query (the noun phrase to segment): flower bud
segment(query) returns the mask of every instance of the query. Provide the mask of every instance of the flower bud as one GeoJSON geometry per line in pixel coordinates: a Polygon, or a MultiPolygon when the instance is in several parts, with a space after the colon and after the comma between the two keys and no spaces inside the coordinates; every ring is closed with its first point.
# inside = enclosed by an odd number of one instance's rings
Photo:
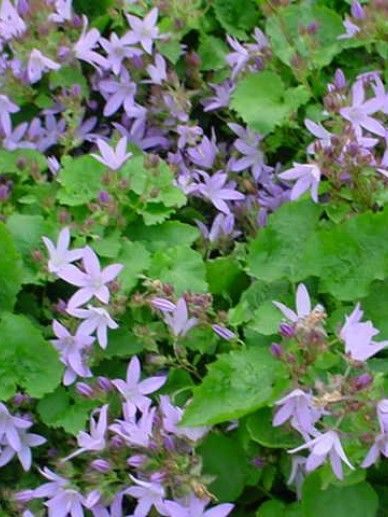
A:
{"type": "Polygon", "coordinates": [[[170,451],[174,451],[175,449],[175,444],[174,437],[170,435],[168,435],[163,438],[163,443],[166,450],[170,451]]]}
{"type": "Polygon", "coordinates": [[[356,19],[361,20],[365,19],[365,13],[363,8],[361,4],[357,1],[353,1],[352,5],[351,6],[351,15],[356,19]]]}
{"type": "Polygon", "coordinates": [[[270,347],[270,350],[273,356],[277,358],[280,358],[283,354],[284,351],[282,346],[280,344],[276,343],[272,343],[270,347]]]}
{"type": "Polygon", "coordinates": [[[81,86],[78,84],[73,84],[70,89],[70,92],[71,96],[76,98],[80,96],[81,94],[81,86]]]}
{"type": "Polygon", "coordinates": [[[124,440],[120,436],[116,435],[111,438],[111,446],[116,449],[118,449],[124,446],[125,444],[124,440]]]}
{"type": "Polygon", "coordinates": [[[315,21],[313,21],[306,26],[306,30],[307,34],[313,35],[317,32],[319,28],[319,24],[315,21]]]}
{"type": "Polygon", "coordinates": [[[148,458],[147,457],[147,456],[141,454],[137,454],[128,458],[127,461],[128,465],[129,465],[135,468],[138,468],[145,464],[148,458]]]}
{"type": "Polygon", "coordinates": [[[337,89],[342,89],[346,87],[346,79],[344,74],[342,70],[341,69],[337,69],[334,76],[334,85],[335,85],[337,89]]]}
{"type": "Polygon", "coordinates": [[[106,204],[110,202],[111,197],[108,192],[104,191],[100,191],[99,196],[98,194],[98,199],[100,203],[106,204]]]}
{"type": "Polygon", "coordinates": [[[255,467],[259,469],[261,469],[265,467],[266,463],[264,459],[260,457],[256,457],[251,460],[251,464],[255,467]]]}
{"type": "Polygon", "coordinates": [[[284,337],[288,338],[292,338],[295,334],[295,327],[288,323],[284,322],[279,325],[279,333],[284,337]]]}
{"type": "Polygon", "coordinates": [[[27,489],[15,493],[13,497],[16,502],[22,503],[26,503],[31,501],[34,497],[34,490],[28,489],[27,489]]]}
{"type": "Polygon", "coordinates": [[[90,399],[94,397],[95,393],[92,387],[87,384],[82,382],[78,382],[77,384],[76,382],[76,391],[81,395],[87,398],[91,398],[90,399]]]}
{"type": "Polygon", "coordinates": [[[236,338],[236,334],[234,333],[230,330],[223,326],[217,324],[213,324],[212,327],[213,331],[219,336],[223,339],[224,339],[228,341],[232,340],[236,338]]]}
{"type": "Polygon", "coordinates": [[[159,310],[163,312],[171,312],[175,310],[176,306],[175,304],[168,300],[164,298],[158,297],[156,297],[151,300],[151,304],[154,308],[159,310]]]}
{"type": "Polygon", "coordinates": [[[29,11],[29,7],[30,8],[28,0],[18,0],[17,5],[17,10],[18,14],[22,17],[26,15],[29,11]]]}
{"type": "Polygon", "coordinates": [[[90,468],[97,471],[101,473],[105,473],[109,472],[112,468],[111,463],[108,461],[104,459],[95,459],[97,460],[93,460],[90,464],[90,468]]]}
{"type": "Polygon", "coordinates": [[[7,184],[0,184],[0,202],[4,202],[8,200],[10,196],[10,190],[7,184]]]}
{"type": "Polygon", "coordinates": [[[112,391],[113,387],[113,385],[111,381],[107,377],[99,376],[97,379],[97,384],[100,389],[106,392],[112,391]]]}
{"type": "Polygon", "coordinates": [[[370,385],[373,381],[373,376],[367,373],[358,376],[353,379],[354,386],[357,390],[361,390],[364,389],[370,385]]]}

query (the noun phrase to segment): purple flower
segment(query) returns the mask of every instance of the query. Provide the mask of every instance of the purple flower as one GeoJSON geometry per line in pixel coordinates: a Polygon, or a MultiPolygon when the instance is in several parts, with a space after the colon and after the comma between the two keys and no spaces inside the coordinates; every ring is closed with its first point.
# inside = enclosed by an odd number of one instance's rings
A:
{"type": "Polygon", "coordinates": [[[105,449],[106,445],[106,441],[105,437],[107,429],[107,417],[108,405],[106,404],[99,409],[94,411],[90,419],[90,434],[83,431],[80,431],[77,436],[77,442],[80,448],[61,461],[64,462],[86,451],[101,451],[105,449]],[[97,422],[93,416],[97,412],[100,414],[97,422]]]}
{"type": "Polygon", "coordinates": [[[96,143],[99,149],[101,156],[97,154],[91,153],[91,157],[92,156],[101,163],[105,165],[110,169],[115,171],[120,169],[128,159],[132,156],[131,152],[126,153],[127,145],[127,137],[122,137],[117,144],[115,149],[111,148],[105,141],[101,139],[97,139],[96,143]]]}
{"type": "Polygon", "coordinates": [[[272,425],[276,427],[284,424],[288,420],[290,420],[293,427],[304,435],[316,435],[317,431],[313,425],[318,421],[322,414],[318,409],[314,407],[311,394],[306,393],[299,389],[295,389],[285,397],[276,402],[276,405],[280,407],[275,414],[272,425]]]}
{"type": "Polygon", "coordinates": [[[20,430],[25,430],[31,427],[32,423],[25,419],[18,417],[12,416],[4,404],[0,402],[0,443],[7,443],[12,449],[16,450],[20,450],[22,446],[20,438],[20,430]]]}
{"type": "MultiPolygon", "coordinates": [[[[166,62],[162,55],[158,54],[155,57],[155,65],[148,65],[146,69],[150,77],[150,82],[154,84],[161,85],[167,78],[166,62]]],[[[144,81],[147,82],[149,81],[144,81]]]]}
{"type": "Polygon", "coordinates": [[[0,120],[1,128],[5,134],[5,135],[9,135],[12,131],[12,126],[10,114],[20,111],[19,106],[12,102],[8,97],[4,95],[0,95],[0,120]]]}
{"type": "Polygon", "coordinates": [[[1,467],[9,463],[16,454],[24,470],[26,471],[30,470],[32,463],[32,458],[31,447],[39,446],[43,444],[47,441],[44,437],[33,433],[28,433],[25,429],[21,429],[18,431],[20,444],[15,450],[11,445],[7,445],[2,448],[0,455],[0,467],[1,467]]]}
{"type": "Polygon", "coordinates": [[[54,156],[48,156],[47,158],[47,162],[48,168],[53,176],[56,176],[59,172],[61,168],[60,164],[56,157],[54,156]]]}
{"type": "Polygon", "coordinates": [[[206,136],[204,136],[200,144],[187,150],[187,153],[191,161],[196,165],[207,169],[212,167],[214,163],[216,156],[218,152],[217,146],[214,138],[210,139],[206,136]]]}
{"type": "MultiPolygon", "coordinates": [[[[318,124],[309,119],[304,119],[304,123],[309,132],[319,139],[319,142],[323,148],[331,147],[331,140],[332,134],[328,131],[320,124],[318,124]]],[[[311,154],[315,153],[314,147],[314,142],[307,147],[307,152],[311,154]]]]}
{"type": "Polygon", "coordinates": [[[177,125],[177,132],[179,136],[177,144],[179,149],[183,149],[187,145],[195,145],[198,137],[202,137],[203,131],[201,127],[197,126],[177,125]]]}
{"type": "Polygon", "coordinates": [[[287,482],[288,485],[294,484],[295,486],[298,500],[301,500],[302,496],[302,486],[304,481],[305,473],[306,458],[301,456],[296,455],[292,457],[292,463],[291,472],[289,478],[287,482]]]}
{"type": "Polygon", "coordinates": [[[69,485],[69,480],[60,476],[46,467],[42,470],[38,468],[40,474],[46,478],[49,482],[42,485],[34,490],[34,498],[53,497],[57,491],[69,485]]]}
{"type": "Polygon", "coordinates": [[[49,15],[48,19],[53,22],[61,24],[67,21],[71,21],[73,16],[72,11],[72,0],[55,0],[54,4],[56,11],[49,15]]]}
{"type": "Polygon", "coordinates": [[[325,433],[320,435],[301,446],[287,452],[294,453],[307,448],[310,449],[310,454],[307,459],[306,464],[306,471],[310,472],[322,465],[328,456],[334,473],[337,478],[342,480],[343,478],[342,461],[353,470],[355,469],[350,463],[343,449],[337,432],[330,430],[325,433]]]}
{"type": "Polygon", "coordinates": [[[133,486],[128,489],[127,493],[138,500],[137,505],[133,514],[133,517],[144,517],[148,515],[152,507],[155,507],[158,512],[162,515],[166,515],[166,511],[163,499],[165,495],[164,489],[160,483],[142,481],[130,476],[131,480],[138,486],[133,486]]]}
{"type": "Polygon", "coordinates": [[[83,27],[81,35],[79,39],[76,43],[73,48],[75,56],[78,59],[87,62],[99,71],[99,67],[105,68],[109,68],[108,61],[94,50],[99,42],[100,38],[100,32],[95,28],[88,30],[88,21],[85,15],[83,18],[83,27]]]}
{"type": "Polygon", "coordinates": [[[154,40],[159,39],[159,30],[157,26],[158,10],[157,8],[153,8],[142,20],[136,16],[130,14],[126,15],[129,24],[132,30],[125,35],[129,43],[140,43],[141,45],[148,54],[152,54],[153,44],[154,40]]]}
{"type": "Polygon", "coordinates": [[[155,308],[163,312],[172,312],[175,310],[176,306],[175,304],[168,300],[164,298],[158,297],[156,297],[151,300],[151,305],[155,308]]]}
{"type": "Polygon", "coordinates": [[[338,36],[337,39],[349,39],[356,35],[361,29],[356,25],[348,18],[347,18],[343,21],[343,25],[346,31],[345,33],[338,36]]]}
{"type": "Polygon", "coordinates": [[[107,64],[114,74],[118,75],[120,72],[122,67],[122,63],[125,58],[130,58],[133,56],[140,56],[143,52],[139,49],[129,46],[127,41],[125,37],[119,38],[116,33],[112,32],[110,36],[110,40],[101,37],[99,43],[104,49],[107,53],[107,64]]]}
{"type": "Polygon", "coordinates": [[[104,108],[103,116],[110,116],[117,112],[122,105],[123,107],[129,117],[138,117],[144,112],[144,108],[138,107],[135,102],[136,84],[132,82],[129,74],[127,70],[123,68],[117,81],[112,79],[104,80],[100,81],[100,87],[102,92],[109,94],[109,98],[104,108]]]}
{"type": "Polygon", "coordinates": [[[215,218],[209,230],[201,221],[195,221],[205,239],[209,240],[210,244],[216,242],[220,239],[227,238],[233,239],[239,236],[241,232],[234,230],[235,217],[232,213],[226,215],[220,212],[215,218]]]}
{"type": "Polygon", "coordinates": [[[225,517],[230,514],[233,509],[234,505],[228,503],[220,504],[211,508],[206,510],[205,507],[209,504],[210,500],[208,499],[200,499],[191,493],[190,497],[186,497],[186,499],[179,502],[168,500],[164,502],[165,507],[170,517],[225,517]]]}
{"type": "Polygon", "coordinates": [[[73,489],[68,488],[64,489],[59,487],[56,493],[48,501],[44,503],[48,510],[48,517],[84,517],[84,513],[82,505],[84,498],[80,493],[73,489]]]}
{"type": "Polygon", "coordinates": [[[237,76],[245,67],[248,64],[250,57],[248,50],[243,46],[234,38],[228,35],[227,36],[227,41],[230,46],[234,52],[229,53],[226,57],[226,60],[228,64],[232,69],[231,79],[234,80],[237,76]]]}
{"type": "Polygon", "coordinates": [[[385,137],[386,131],[383,125],[378,121],[370,116],[374,113],[382,109],[385,101],[386,96],[378,96],[365,101],[365,96],[364,85],[362,81],[356,81],[352,89],[352,105],[349,107],[340,108],[340,115],[350,122],[358,138],[362,136],[362,129],[364,129],[380,136],[385,137]]]}
{"type": "Polygon", "coordinates": [[[87,309],[73,308],[68,308],[67,311],[70,315],[84,320],[79,327],[79,333],[90,334],[97,330],[97,339],[101,348],[105,349],[107,345],[107,329],[118,329],[118,324],[114,321],[106,310],[100,307],[94,307],[89,305],[87,309]]]}
{"type": "Polygon", "coordinates": [[[169,396],[164,395],[160,397],[160,406],[163,417],[163,427],[166,432],[181,437],[185,437],[194,442],[198,441],[206,435],[210,428],[208,427],[195,427],[191,428],[187,427],[182,427],[178,425],[182,418],[183,414],[183,410],[177,406],[173,406],[169,396]]]}
{"type": "Polygon", "coordinates": [[[25,31],[27,27],[25,23],[18,13],[17,10],[11,2],[10,0],[2,0],[0,8],[0,36],[5,40],[9,40],[13,38],[21,36],[25,31]]]}
{"type": "Polygon", "coordinates": [[[219,336],[223,339],[227,340],[228,341],[235,339],[236,339],[236,334],[230,330],[223,326],[218,324],[213,324],[212,327],[213,331],[219,336]]]}
{"type": "Polygon", "coordinates": [[[375,342],[372,338],[380,332],[373,326],[372,321],[362,322],[361,321],[364,312],[360,309],[360,304],[357,304],[350,316],[345,316],[345,323],[340,331],[340,336],[345,344],[345,352],[350,354],[353,359],[359,361],[365,361],[388,346],[388,341],[379,342],[375,342]]]}
{"type": "Polygon", "coordinates": [[[363,8],[361,4],[357,1],[353,1],[351,5],[351,15],[356,19],[360,20],[365,19],[365,13],[363,8]]]}
{"type": "Polygon", "coordinates": [[[381,431],[383,433],[387,433],[388,435],[388,399],[383,399],[377,403],[377,414],[381,431]]]}
{"type": "Polygon", "coordinates": [[[102,269],[97,256],[89,246],[85,246],[83,254],[83,264],[85,272],[72,265],[69,265],[59,270],[58,276],[67,282],[80,288],[70,299],[68,303],[68,308],[72,310],[89,301],[94,296],[103,303],[108,303],[110,298],[109,288],[105,285],[114,280],[121,271],[124,265],[119,264],[113,264],[102,269]]]}
{"type": "Polygon", "coordinates": [[[262,139],[260,135],[242,127],[242,126],[233,123],[229,123],[228,126],[239,138],[235,140],[234,147],[245,156],[241,158],[232,160],[231,169],[233,171],[239,172],[250,168],[253,176],[256,181],[262,173],[264,166],[264,157],[263,152],[258,148],[262,139]]]}
{"type": "Polygon", "coordinates": [[[213,96],[203,99],[201,102],[204,107],[205,112],[213,111],[218,109],[228,107],[229,105],[231,96],[236,86],[232,81],[227,80],[220,84],[215,84],[209,83],[209,86],[213,89],[215,94],[213,96]]]}
{"type": "Polygon", "coordinates": [[[65,268],[71,263],[82,258],[84,254],[84,248],[78,248],[73,250],[69,250],[70,238],[70,232],[68,227],[62,229],[58,237],[56,247],[51,240],[46,237],[41,237],[49,253],[48,268],[49,272],[57,274],[65,268]]]}
{"type": "Polygon", "coordinates": [[[150,444],[150,440],[152,435],[156,408],[151,408],[148,407],[144,408],[141,416],[137,420],[129,415],[127,420],[118,420],[117,423],[111,425],[109,429],[125,440],[130,445],[140,447],[148,448],[150,444]]]}
{"type": "Polygon", "coordinates": [[[199,184],[198,191],[201,195],[210,201],[219,210],[225,214],[229,214],[230,210],[226,202],[230,200],[237,201],[243,200],[245,196],[241,193],[235,190],[233,183],[226,183],[228,179],[228,175],[219,171],[210,176],[206,173],[201,171],[201,174],[204,179],[204,183],[199,184]]]}
{"type": "Polygon", "coordinates": [[[299,284],[296,293],[296,306],[297,314],[292,310],[283,304],[274,300],[273,303],[284,315],[287,319],[294,323],[301,319],[305,318],[307,316],[311,313],[311,303],[309,294],[304,284],[299,284]]]}
{"type": "Polygon", "coordinates": [[[135,355],[131,360],[128,366],[127,371],[126,381],[120,379],[116,379],[112,381],[113,384],[123,396],[125,400],[127,414],[134,416],[136,412],[136,409],[143,410],[151,405],[151,399],[145,396],[157,391],[166,381],[166,378],[162,376],[157,376],[148,378],[140,382],[141,370],[140,360],[135,355]]]}
{"type": "Polygon", "coordinates": [[[361,465],[362,468],[367,468],[376,463],[380,456],[381,455],[388,459],[388,434],[387,433],[376,436],[375,441],[361,465]]]}
{"type": "Polygon", "coordinates": [[[28,79],[31,84],[35,83],[41,79],[44,73],[50,70],[57,70],[60,68],[60,64],[57,63],[43,55],[39,50],[33,49],[30,54],[28,61],[27,68],[27,73],[28,79]]]}
{"type": "Polygon", "coordinates": [[[185,336],[189,330],[197,324],[198,320],[197,318],[189,318],[188,313],[186,301],[181,297],[177,302],[177,303],[173,311],[164,314],[164,319],[166,323],[170,328],[174,336],[176,337],[180,336],[181,337],[185,336]]]}
{"type": "Polygon", "coordinates": [[[292,189],[290,199],[295,200],[302,196],[307,190],[311,190],[311,196],[314,201],[318,203],[318,188],[321,177],[321,172],[317,165],[313,164],[305,164],[293,163],[294,167],[278,175],[283,180],[297,180],[292,189]]]}

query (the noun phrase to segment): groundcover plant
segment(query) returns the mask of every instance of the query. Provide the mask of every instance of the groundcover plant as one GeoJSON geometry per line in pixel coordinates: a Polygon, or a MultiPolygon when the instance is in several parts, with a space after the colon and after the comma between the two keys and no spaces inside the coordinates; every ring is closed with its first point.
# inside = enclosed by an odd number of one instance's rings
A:
{"type": "Polygon", "coordinates": [[[386,0],[351,2],[339,0],[0,0],[0,516],[99,517],[149,516],[192,517],[385,517],[388,503],[388,308],[388,125],[388,5],[386,0]]]}

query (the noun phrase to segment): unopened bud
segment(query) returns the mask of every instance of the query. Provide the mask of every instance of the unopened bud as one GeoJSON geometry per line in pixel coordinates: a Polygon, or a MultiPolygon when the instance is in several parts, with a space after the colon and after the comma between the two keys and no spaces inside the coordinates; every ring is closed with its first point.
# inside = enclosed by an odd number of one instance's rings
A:
{"type": "Polygon", "coordinates": [[[18,14],[22,17],[26,15],[29,11],[30,8],[28,0],[18,0],[17,5],[17,10],[18,14]]]}
{"type": "Polygon", "coordinates": [[[100,389],[106,392],[112,391],[113,387],[113,385],[111,381],[107,377],[99,376],[97,379],[97,384],[100,389]]]}
{"type": "Polygon", "coordinates": [[[99,202],[103,204],[108,204],[111,198],[111,197],[108,192],[104,191],[100,191],[98,197],[99,202]]]}
{"type": "Polygon", "coordinates": [[[344,74],[342,70],[341,69],[337,69],[334,76],[334,83],[337,89],[342,89],[346,87],[346,79],[344,74]]]}
{"type": "Polygon", "coordinates": [[[282,356],[284,351],[282,346],[280,344],[276,343],[272,343],[270,347],[270,349],[271,353],[274,357],[279,358],[282,356]]]}
{"type": "Polygon", "coordinates": [[[367,373],[358,376],[353,379],[354,386],[357,390],[361,390],[366,388],[367,387],[372,384],[373,380],[373,376],[367,373]]]}
{"type": "Polygon", "coordinates": [[[109,472],[112,468],[111,464],[109,461],[102,459],[95,459],[97,460],[93,460],[90,464],[90,468],[97,471],[101,473],[105,473],[109,472]]]}
{"type": "Polygon", "coordinates": [[[319,28],[319,24],[315,21],[313,21],[307,25],[306,28],[306,32],[311,35],[316,34],[319,28]]]}
{"type": "Polygon", "coordinates": [[[76,385],[76,391],[81,395],[87,398],[91,398],[90,399],[94,398],[95,393],[92,387],[87,384],[82,382],[78,382],[76,385]]]}
{"type": "Polygon", "coordinates": [[[22,503],[26,503],[31,501],[34,497],[34,491],[30,489],[26,489],[15,493],[13,497],[16,502],[22,503]]]}
{"type": "Polygon", "coordinates": [[[295,328],[293,325],[284,322],[279,325],[279,332],[283,337],[290,338],[294,336],[295,334],[295,328]]]}
{"type": "Polygon", "coordinates": [[[363,8],[361,4],[357,1],[353,1],[352,5],[351,6],[351,15],[356,19],[361,20],[365,19],[365,13],[363,8]]]}
{"type": "Polygon", "coordinates": [[[135,468],[138,468],[145,464],[147,461],[147,456],[139,454],[129,457],[127,460],[128,465],[129,465],[135,468]]]}

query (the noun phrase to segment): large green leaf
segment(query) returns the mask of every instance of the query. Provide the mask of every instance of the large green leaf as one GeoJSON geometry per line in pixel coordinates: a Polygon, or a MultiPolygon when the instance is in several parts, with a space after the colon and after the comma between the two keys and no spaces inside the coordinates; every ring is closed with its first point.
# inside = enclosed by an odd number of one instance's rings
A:
{"type": "Polygon", "coordinates": [[[12,310],[16,300],[16,296],[21,287],[22,278],[21,261],[14,242],[10,233],[3,223],[0,223],[0,241],[1,245],[0,260],[0,311],[5,310],[12,310]]]}
{"type": "Polygon", "coordinates": [[[119,281],[123,290],[128,291],[132,289],[137,283],[139,274],[148,269],[150,262],[150,254],[140,242],[136,242],[124,241],[121,252],[118,258],[118,262],[124,265],[124,267],[119,277],[119,281]]]}
{"type": "Polygon", "coordinates": [[[259,12],[253,0],[214,0],[212,4],[218,20],[227,33],[238,38],[245,39],[247,31],[251,31],[256,26],[259,12]]]}
{"type": "Polygon", "coordinates": [[[243,78],[238,84],[232,96],[231,106],[252,129],[260,133],[269,133],[278,125],[284,122],[287,117],[301,105],[308,101],[309,97],[308,91],[302,86],[286,90],[282,80],[280,76],[274,72],[270,71],[250,74],[243,78]]]}
{"type": "Polygon", "coordinates": [[[24,388],[29,395],[38,398],[56,388],[60,381],[63,368],[59,361],[57,352],[43,337],[38,328],[33,325],[29,319],[22,315],[16,315],[4,312],[0,321],[0,398],[5,400],[15,394],[18,388],[24,388]]]}
{"type": "Polygon", "coordinates": [[[271,401],[276,390],[275,382],[284,375],[283,366],[271,356],[267,349],[258,348],[232,352],[220,356],[215,362],[208,367],[208,372],[201,385],[194,389],[193,398],[184,415],[183,421],[184,425],[195,426],[213,424],[237,418],[250,413],[265,405],[271,401]]]}
{"type": "Polygon", "coordinates": [[[171,246],[185,246],[189,247],[199,238],[199,230],[194,226],[177,221],[167,221],[161,224],[152,226],[145,226],[139,222],[135,225],[131,226],[128,231],[128,236],[133,240],[142,242],[149,251],[153,252],[159,250],[163,250],[171,246]]]}
{"type": "Polygon", "coordinates": [[[253,440],[263,446],[270,448],[290,448],[297,447],[301,442],[299,436],[294,433],[283,426],[277,427],[272,427],[273,411],[268,408],[262,408],[254,414],[249,416],[247,420],[247,427],[251,437],[253,440]]]}

